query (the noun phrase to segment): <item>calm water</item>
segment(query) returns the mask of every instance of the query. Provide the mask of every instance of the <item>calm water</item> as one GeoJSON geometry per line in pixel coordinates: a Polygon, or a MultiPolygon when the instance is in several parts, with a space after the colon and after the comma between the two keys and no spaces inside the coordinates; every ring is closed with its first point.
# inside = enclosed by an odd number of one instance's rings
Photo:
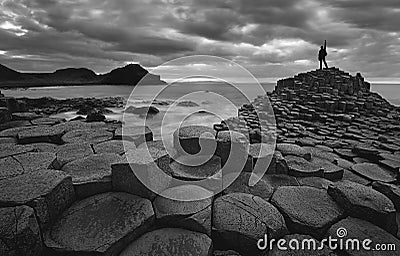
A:
{"type": "MultiPolygon", "coordinates": [[[[245,84],[239,84],[236,88],[228,84],[220,83],[206,83],[183,83],[170,86],[141,86],[135,87],[132,94],[133,86],[86,86],[33,88],[20,90],[1,90],[6,96],[39,98],[44,96],[62,99],[66,98],[87,97],[94,97],[99,98],[113,96],[117,96],[124,97],[127,101],[127,106],[131,105],[136,107],[147,106],[155,99],[160,102],[167,102],[170,104],[160,105],[156,105],[160,113],[146,120],[141,116],[133,114],[127,114],[123,115],[123,109],[111,109],[114,113],[106,116],[110,119],[122,120],[126,123],[134,125],[139,125],[146,124],[152,129],[156,138],[159,138],[161,134],[173,137],[172,133],[177,129],[180,124],[187,125],[194,124],[210,126],[230,117],[237,115],[237,108],[243,104],[250,102],[257,96],[273,90],[275,84],[263,84],[262,88],[257,85],[245,84]],[[180,106],[176,103],[188,101],[198,104],[196,106],[180,106]]],[[[65,112],[54,116],[70,119],[76,116],[76,112],[65,112]]]]}
{"type": "MultiPolygon", "coordinates": [[[[58,98],[94,97],[99,98],[113,96],[119,96],[127,99],[127,106],[132,105],[136,107],[147,106],[152,100],[174,102],[173,104],[156,106],[161,112],[150,119],[145,120],[138,115],[130,114],[123,115],[122,109],[112,109],[115,113],[107,115],[107,118],[119,120],[124,120],[127,124],[137,125],[146,124],[154,131],[155,138],[159,138],[160,134],[171,136],[174,130],[182,123],[185,125],[194,124],[198,124],[210,126],[215,123],[219,123],[221,120],[237,115],[237,107],[252,100],[258,95],[262,94],[267,91],[272,91],[275,85],[271,83],[262,84],[263,90],[256,85],[248,84],[240,84],[235,88],[227,84],[202,83],[191,83],[179,84],[167,87],[163,86],[139,86],[135,88],[131,97],[130,96],[133,90],[133,86],[88,86],[52,87],[34,88],[19,90],[1,90],[6,96],[39,98],[44,96],[58,98]],[[192,107],[184,106],[178,106],[177,102],[190,101],[195,103],[199,106],[192,107]]],[[[379,93],[395,105],[400,105],[400,85],[396,84],[373,84],[371,90],[379,93]]],[[[66,112],[55,116],[70,119],[76,116],[75,112],[66,112]]]]}

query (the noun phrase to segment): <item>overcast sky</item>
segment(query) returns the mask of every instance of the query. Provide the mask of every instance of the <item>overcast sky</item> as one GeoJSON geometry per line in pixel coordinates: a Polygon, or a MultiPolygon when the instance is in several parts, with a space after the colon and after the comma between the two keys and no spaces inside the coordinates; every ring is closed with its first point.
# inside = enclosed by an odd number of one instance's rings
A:
{"type": "MultiPolygon", "coordinates": [[[[353,72],[361,71],[366,77],[400,77],[400,0],[394,0],[193,0],[4,0],[0,0],[0,63],[21,71],[53,71],[58,68],[73,67],[87,67],[98,73],[103,73],[130,62],[137,62],[148,68],[154,67],[174,58],[196,54],[205,54],[218,56],[230,59],[246,67],[258,78],[287,76],[317,67],[317,51],[325,38],[328,42],[328,64],[353,72]]],[[[170,67],[175,72],[187,72],[192,67],[170,67]]]]}

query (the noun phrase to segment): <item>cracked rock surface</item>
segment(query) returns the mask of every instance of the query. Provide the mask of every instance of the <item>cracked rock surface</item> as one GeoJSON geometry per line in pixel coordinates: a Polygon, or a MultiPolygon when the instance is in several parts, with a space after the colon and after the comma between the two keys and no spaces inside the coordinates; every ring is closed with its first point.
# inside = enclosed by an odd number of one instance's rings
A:
{"type": "Polygon", "coordinates": [[[286,234],[287,230],[284,218],[278,210],[271,204],[259,197],[253,195],[242,193],[231,193],[218,198],[214,201],[213,224],[214,236],[217,242],[222,248],[227,247],[235,250],[244,255],[258,255],[260,252],[256,246],[258,239],[263,238],[265,234],[270,238],[279,238],[286,234]]]}
{"type": "Polygon", "coordinates": [[[284,186],[278,188],[273,195],[271,199],[271,203],[278,208],[285,218],[288,227],[291,232],[297,232],[311,235],[317,238],[321,238],[330,226],[339,220],[344,216],[344,212],[335,201],[331,199],[326,190],[312,187],[302,186],[284,186]]]}

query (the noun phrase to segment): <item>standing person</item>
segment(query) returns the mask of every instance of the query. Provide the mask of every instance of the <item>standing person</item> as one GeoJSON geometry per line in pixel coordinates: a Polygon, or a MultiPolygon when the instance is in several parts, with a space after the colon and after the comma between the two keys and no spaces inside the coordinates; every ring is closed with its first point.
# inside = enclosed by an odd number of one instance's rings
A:
{"type": "Polygon", "coordinates": [[[327,43],[325,39],[324,46],[321,46],[320,51],[319,49],[318,59],[320,63],[320,68],[322,71],[322,61],[324,64],[326,69],[327,67],[328,69],[328,66],[326,62],[327,51],[326,50],[326,45],[327,43]]]}

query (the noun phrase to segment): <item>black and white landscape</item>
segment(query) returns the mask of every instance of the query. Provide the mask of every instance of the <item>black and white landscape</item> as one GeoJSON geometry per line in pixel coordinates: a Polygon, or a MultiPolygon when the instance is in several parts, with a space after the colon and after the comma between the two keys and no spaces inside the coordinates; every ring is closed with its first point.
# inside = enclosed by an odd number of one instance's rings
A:
{"type": "Polygon", "coordinates": [[[50,0],[0,0],[0,255],[11,256],[101,255],[204,256],[270,256],[313,255],[317,256],[400,255],[400,106],[400,30],[400,1],[338,0],[328,1],[306,0],[213,0],[95,0],[60,1],[50,0]],[[314,243],[314,247],[301,248],[303,241],[314,243]]]}

